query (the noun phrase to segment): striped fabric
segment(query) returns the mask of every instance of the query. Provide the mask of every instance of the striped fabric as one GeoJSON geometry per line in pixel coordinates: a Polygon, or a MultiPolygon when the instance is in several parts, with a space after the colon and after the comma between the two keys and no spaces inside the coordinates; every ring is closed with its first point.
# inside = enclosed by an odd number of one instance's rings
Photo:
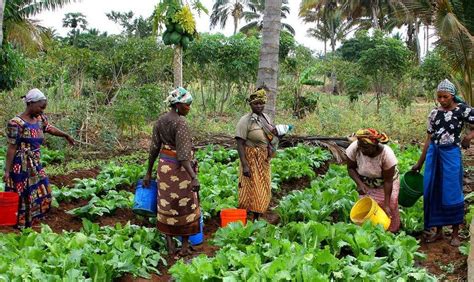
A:
{"type": "MultiPolygon", "coordinates": [[[[392,212],[391,223],[388,230],[391,232],[395,232],[399,230],[400,226],[400,215],[398,205],[398,199],[400,184],[399,177],[393,181],[393,185],[391,197],[390,202],[390,207],[392,212]]],[[[382,185],[381,187],[369,189],[367,196],[369,196],[377,202],[381,208],[384,204],[384,190],[382,185]]],[[[360,198],[365,197],[365,196],[360,196],[360,198]]]]}
{"type": "Polygon", "coordinates": [[[271,178],[270,163],[268,159],[268,151],[266,147],[255,147],[245,146],[245,154],[249,165],[251,176],[249,177],[244,176],[242,172],[242,167],[240,167],[239,182],[239,208],[258,213],[263,213],[267,211],[271,198],[271,178]]]}

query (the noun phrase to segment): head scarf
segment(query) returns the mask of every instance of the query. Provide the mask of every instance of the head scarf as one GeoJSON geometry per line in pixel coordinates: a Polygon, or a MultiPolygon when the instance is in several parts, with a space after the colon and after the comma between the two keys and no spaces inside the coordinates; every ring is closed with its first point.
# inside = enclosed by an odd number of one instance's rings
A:
{"type": "Polygon", "coordinates": [[[356,136],[358,140],[361,140],[369,144],[370,144],[376,145],[380,143],[384,144],[389,142],[389,137],[384,133],[380,133],[376,130],[372,128],[367,128],[369,129],[360,129],[356,132],[355,136],[356,136]]]}
{"type": "Polygon", "coordinates": [[[26,104],[27,103],[32,103],[45,100],[46,102],[47,98],[46,97],[39,89],[35,88],[33,89],[31,89],[26,95],[22,97],[26,104]]]}
{"type": "Polygon", "coordinates": [[[250,104],[251,103],[255,102],[260,101],[264,103],[268,102],[267,101],[267,97],[265,89],[261,88],[252,93],[247,100],[250,104]]]}
{"type": "Polygon", "coordinates": [[[193,98],[189,91],[188,92],[185,88],[179,87],[177,87],[177,88],[170,92],[169,91],[169,95],[164,102],[171,106],[172,105],[174,105],[178,103],[189,104],[193,101],[193,98]]]}
{"type": "Polygon", "coordinates": [[[442,91],[450,93],[454,98],[454,101],[457,103],[464,103],[464,102],[460,97],[456,95],[457,91],[457,90],[454,84],[447,79],[446,79],[439,83],[437,90],[438,92],[442,91]]]}

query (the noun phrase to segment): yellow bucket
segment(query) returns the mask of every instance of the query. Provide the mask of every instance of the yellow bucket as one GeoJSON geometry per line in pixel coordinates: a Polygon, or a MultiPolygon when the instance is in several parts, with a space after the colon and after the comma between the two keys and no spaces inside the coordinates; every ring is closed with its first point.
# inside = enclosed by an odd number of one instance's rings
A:
{"type": "Polygon", "coordinates": [[[391,223],[391,219],[387,215],[383,209],[378,205],[376,201],[369,197],[364,197],[355,203],[350,213],[350,217],[353,222],[357,224],[361,224],[367,220],[370,220],[374,225],[381,224],[386,231],[388,229],[391,223]]]}

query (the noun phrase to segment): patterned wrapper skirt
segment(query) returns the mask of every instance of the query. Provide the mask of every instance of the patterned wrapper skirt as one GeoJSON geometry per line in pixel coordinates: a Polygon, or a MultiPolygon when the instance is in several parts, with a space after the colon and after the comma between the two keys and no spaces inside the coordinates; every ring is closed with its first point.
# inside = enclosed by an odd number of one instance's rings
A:
{"type": "Polygon", "coordinates": [[[159,231],[165,234],[173,236],[187,236],[199,233],[200,229],[199,223],[200,217],[200,208],[197,193],[192,191],[191,182],[191,178],[184,168],[179,163],[176,158],[176,151],[172,150],[169,146],[165,146],[160,152],[160,157],[158,167],[157,178],[159,183],[158,188],[157,217],[157,227],[159,231]]]}
{"type": "MultiPolygon", "coordinates": [[[[388,230],[391,232],[395,232],[399,230],[400,226],[400,214],[398,204],[398,199],[400,187],[400,182],[398,178],[393,181],[393,185],[392,192],[390,200],[390,207],[392,212],[391,223],[388,230]]],[[[379,186],[381,187],[373,188],[369,189],[367,196],[369,196],[376,201],[379,206],[383,208],[384,202],[385,194],[383,186],[379,186]]],[[[360,196],[360,198],[365,197],[365,196],[360,196]]]]}
{"type": "Polygon", "coordinates": [[[263,213],[267,211],[271,198],[271,174],[270,163],[268,159],[268,152],[267,148],[245,146],[245,153],[249,167],[251,176],[247,177],[243,175],[242,167],[240,165],[238,202],[239,208],[258,213],[263,213]]]}

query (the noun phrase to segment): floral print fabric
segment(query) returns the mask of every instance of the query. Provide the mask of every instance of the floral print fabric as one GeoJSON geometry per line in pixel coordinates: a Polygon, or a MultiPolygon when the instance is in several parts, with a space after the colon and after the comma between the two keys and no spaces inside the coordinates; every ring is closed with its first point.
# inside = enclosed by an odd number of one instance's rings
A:
{"type": "Polygon", "coordinates": [[[437,145],[453,145],[460,146],[461,140],[460,138],[461,132],[465,122],[472,124],[474,124],[474,110],[465,104],[459,104],[452,111],[445,111],[438,108],[433,109],[429,115],[427,133],[432,135],[430,140],[437,145]]]}
{"type": "Polygon", "coordinates": [[[17,226],[21,228],[31,226],[35,223],[49,211],[51,203],[51,192],[48,179],[42,166],[40,160],[41,154],[40,147],[44,139],[44,132],[48,131],[50,127],[46,117],[42,116],[38,118],[36,123],[29,123],[23,120],[19,117],[15,117],[8,122],[7,129],[7,143],[17,146],[10,173],[10,178],[6,184],[6,191],[10,191],[18,193],[20,197],[17,226]]]}

